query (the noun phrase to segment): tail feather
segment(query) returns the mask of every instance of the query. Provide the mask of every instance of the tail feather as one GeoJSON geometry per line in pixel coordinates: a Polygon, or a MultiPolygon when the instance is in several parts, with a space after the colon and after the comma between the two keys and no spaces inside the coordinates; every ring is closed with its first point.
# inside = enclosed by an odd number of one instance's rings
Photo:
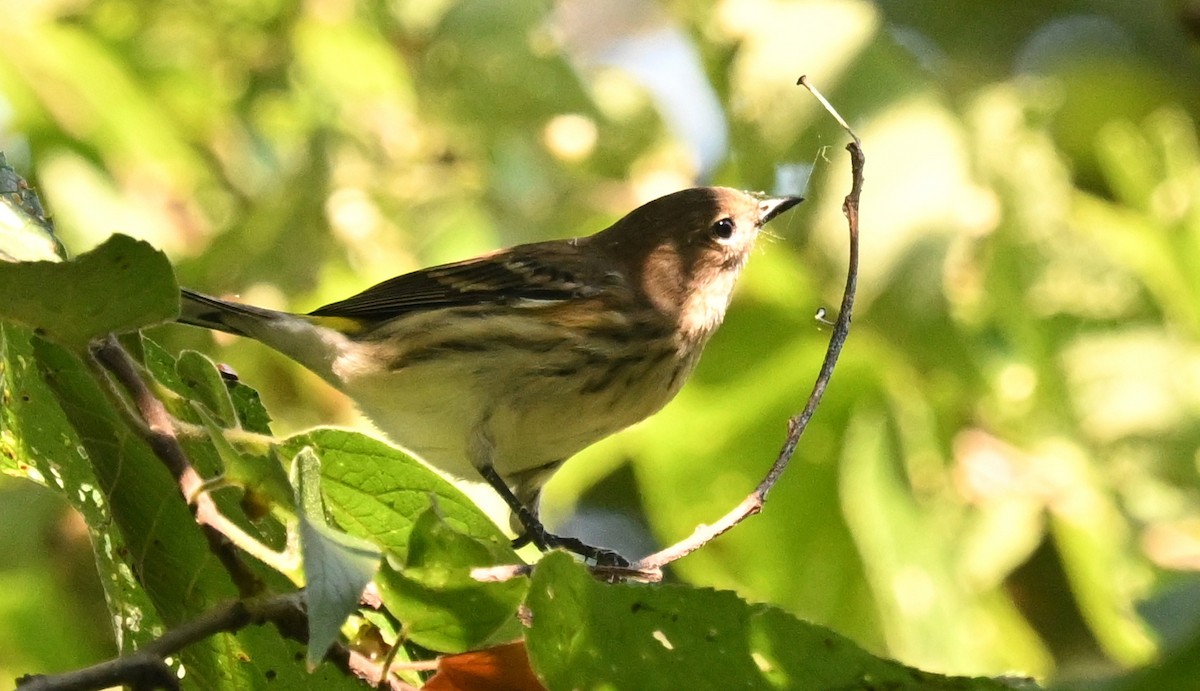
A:
{"type": "Polygon", "coordinates": [[[303,365],[336,386],[342,385],[339,376],[331,370],[331,365],[347,346],[347,338],[335,329],[317,324],[310,317],[222,300],[187,289],[181,289],[181,314],[178,318],[179,322],[254,339],[280,352],[303,365]]]}
{"type": "Polygon", "coordinates": [[[181,288],[181,313],[177,320],[181,323],[225,332],[236,335],[253,337],[254,336],[236,325],[239,320],[245,324],[245,320],[237,317],[250,317],[255,320],[276,319],[286,314],[280,312],[222,300],[196,292],[186,288],[181,288]]]}

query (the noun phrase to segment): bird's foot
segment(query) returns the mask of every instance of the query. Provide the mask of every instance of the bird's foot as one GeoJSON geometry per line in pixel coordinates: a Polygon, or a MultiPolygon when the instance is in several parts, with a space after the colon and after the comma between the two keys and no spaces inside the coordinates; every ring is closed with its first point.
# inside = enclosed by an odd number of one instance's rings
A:
{"type": "Polygon", "coordinates": [[[560,536],[549,532],[538,523],[535,530],[527,528],[525,533],[512,541],[514,549],[533,543],[543,551],[556,548],[560,548],[583,557],[586,560],[592,561],[598,566],[622,568],[630,566],[630,562],[618,553],[612,550],[591,546],[576,538],[568,536],[560,536]]]}

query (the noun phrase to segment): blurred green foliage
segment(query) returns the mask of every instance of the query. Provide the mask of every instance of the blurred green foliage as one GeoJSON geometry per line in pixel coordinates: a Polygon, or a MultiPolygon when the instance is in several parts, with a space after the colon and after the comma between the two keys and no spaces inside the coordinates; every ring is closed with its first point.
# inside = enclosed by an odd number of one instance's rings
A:
{"type": "MultiPolygon", "coordinates": [[[[825,402],[764,513],[678,565],[674,576],[782,607],[901,660],[930,670],[984,675],[1019,670],[1080,687],[1140,666],[1119,688],[1187,688],[1186,665],[1172,665],[1200,641],[1200,163],[1200,77],[1195,0],[1057,0],[1042,3],[857,0],[583,3],[480,0],[155,3],[142,0],[0,3],[0,151],[38,187],[66,246],[77,255],[120,230],[167,251],[182,284],[274,307],[308,309],[409,269],[519,242],[591,233],[650,197],[701,181],[795,193],[811,171],[804,207],[778,223],[747,271],[728,318],[682,396],[653,420],[580,454],[547,488],[546,517],[619,547],[622,539],[670,542],[724,513],[753,487],[776,454],[787,416],[802,406],[828,337],[812,313],[838,302],[846,249],[840,203],[850,184],[839,131],[794,81],[805,73],[837,104],[863,138],[867,161],[860,302],[850,340],[825,402]]],[[[112,635],[104,626],[58,627],[61,620],[104,621],[100,602],[81,598],[76,552],[43,546],[82,538],[32,483],[0,485],[0,511],[25,515],[0,537],[0,589],[0,683],[21,671],[59,669],[102,657],[112,635]]],[[[166,326],[154,338],[216,353],[260,391],[281,432],[357,420],[351,406],[314,378],[257,345],[166,326]]]]}

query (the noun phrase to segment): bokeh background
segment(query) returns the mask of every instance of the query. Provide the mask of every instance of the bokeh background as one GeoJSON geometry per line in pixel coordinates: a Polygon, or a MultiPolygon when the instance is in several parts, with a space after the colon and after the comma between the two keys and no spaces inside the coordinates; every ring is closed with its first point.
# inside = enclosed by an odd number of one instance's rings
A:
{"type": "MultiPolygon", "coordinates": [[[[784,438],[786,417],[803,406],[829,335],[814,313],[837,305],[845,272],[845,225],[839,205],[850,184],[844,135],[795,80],[804,73],[836,103],[863,139],[868,162],[862,218],[863,262],[854,330],[823,406],[763,513],[679,564],[671,577],[775,604],[846,634],[873,651],[936,671],[977,674],[1025,673],[1068,688],[1200,688],[1200,189],[1200,4],[1194,0],[755,0],[620,2],[270,0],[160,3],[147,0],[0,0],[0,150],[40,191],[68,248],[78,254],[116,231],[144,238],[169,253],[184,285],[274,307],[308,310],[398,273],[514,243],[592,233],[643,201],[696,183],[805,194],[810,201],[772,224],[743,279],[728,318],[687,389],[661,415],[578,456],[547,488],[547,522],[634,553],[681,538],[734,505],[758,482],[784,438]]],[[[113,643],[85,528],[53,493],[24,480],[0,477],[0,686],[22,672],[61,670],[112,655],[113,643]]],[[[197,347],[215,355],[261,391],[282,434],[317,424],[364,425],[345,398],[261,346],[170,325],[153,334],[173,348],[197,347]]]]}

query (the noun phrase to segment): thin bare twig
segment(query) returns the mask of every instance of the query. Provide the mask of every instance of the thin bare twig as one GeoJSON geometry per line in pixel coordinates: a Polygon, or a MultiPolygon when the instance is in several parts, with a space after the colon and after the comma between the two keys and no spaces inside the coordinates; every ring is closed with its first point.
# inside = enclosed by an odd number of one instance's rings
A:
{"type": "MultiPolygon", "coordinates": [[[[237,600],[220,605],[187,622],[175,627],[132,653],[88,667],[56,675],[29,675],[18,680],[18,691],[89,691],[124,685],[137,689],[179,689],[178,678],[164,660],[188,646],[219,633],[234,633],[249,626],[270,623],[284,636],[307,644],[307,623],[304,591],[287,594],[237,600]]],[[[366,656],[337,643],[326,658],[346,672],[377,686],[385,686],[392,691],[416,691],[412,687],[366,656]]]]}
{"type": "MultiPolygon", "coordinates": [[[[125,685],[138,689],[179,689],[178,677],[164,661],[188,646],[219,633],[232,633],[252,625],[271,623],[285,636],[305,643],[307,638],[304,592],[232,601],[216,607],[187,622],[173,628],[135,652],[85,668],[55,675],[31,675],[18,680],[18,690],[23,691],[87,691],[125,685]]],[[[331,651],[330,660],[355,676],[378,685],[384,673],[380,666],[364,656],[340,646],[331,651]]],[[[415,691],[413,687],[392,675],[383,680],[392,691],[415,691]]]]}
{"type": "Polygon", "coordinates": [[[162,659],[139,652],[134,653],[88,667],[54,675],[28,675],[17,679],[17,691],[89,691],[95,689],[105,689],[122,685],[135,689],[169,689],[174,691],[180,688],[177,676],[162,659]]]}
{"type": "Polygon", "coordinates": [[[849,238],[848,272],[839,314],[834,324],[828,348],[817,378],[804,409],[789,419],[787,437],[773,465],[755,490],[733,509],[711,525],[700,525],[688,538],[635,562],[628,567],[639,574],[660,572],[662,567],[698,549],[747,518],[760,512],[770,491],[788,466],[800,440],[823,396],[849,332],[856,289],[859,258],[859,229],[858,212],[862,188],[865,159],[859,139],[833,107],[807,80],[805,76],[801,76],[797,83],[806,87],[819,100],[851,137],[853,141],[846,147],[851,158],[852,187],[843,204],[843,211],[847,218],[849,238]]]}
{"type": "Polygon", "coordinates": [[[28,676],[17,681],[20,691],[79,691],[85,689],[99,689],[123,684],[138,688],[179,689],[178,678],[163,659],[177,653],[188,645],[218,633],[236,631],[248,625],[284,616],[292,611],[302,612],[303,593],[295,593],[271,598],[241,600],[227,603],[206,612],[197,618],[172,629],[135,652],[85,668],[55,675],[28,676]]]}

